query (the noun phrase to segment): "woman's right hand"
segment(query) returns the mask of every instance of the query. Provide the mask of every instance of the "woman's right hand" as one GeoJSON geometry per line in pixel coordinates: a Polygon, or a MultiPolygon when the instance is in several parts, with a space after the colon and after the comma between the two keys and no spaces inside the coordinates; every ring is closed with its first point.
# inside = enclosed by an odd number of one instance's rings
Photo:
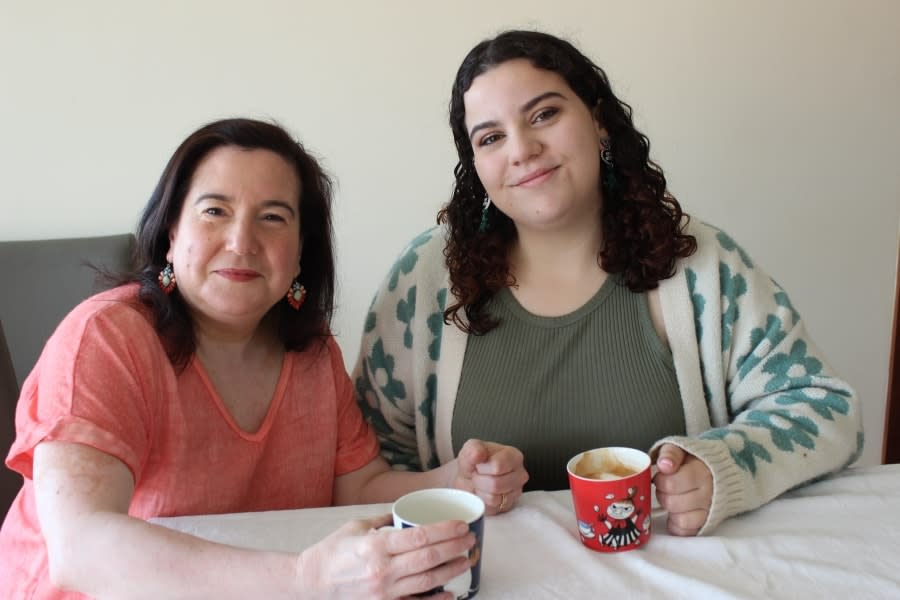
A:
{"type": "MultiPolygon", "coordinates": [[[[312,598],[347,598],[388,599],[403,598],[441,586],[471,567],[464,555],[476,542],[464,521],[449,521],[406,529],[378,529],[391,523],[391,515],[385,515],[374,519],[354,521],[346,524],[325,539],[303,552],[298,559],[298,577],[301,588],[312,598]]],[[[453,598],[448,592],[433,598],[453,598]]]]}

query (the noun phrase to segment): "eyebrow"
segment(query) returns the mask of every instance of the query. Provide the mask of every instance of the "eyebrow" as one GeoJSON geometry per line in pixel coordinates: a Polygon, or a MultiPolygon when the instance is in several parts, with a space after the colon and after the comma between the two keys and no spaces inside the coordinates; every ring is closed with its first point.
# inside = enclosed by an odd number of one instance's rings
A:
{"type": "MultiPolygon", "coordinates": [[[[526,102],[520,109],[521,114],[529,111],[541,102],[548,98],[559,98],[564,100],[568,99],[562,94],[555,91],[548,91],[537,96],[526,102]]],[[[471,140],[477,132],[483,129],[494,127],[498,125],[498,121],[494,120],[482,122],[474,126],[469,133],[469,139],[471,140]]]]}
{"type": "MultiPolygon", "coordinates": [[[[263,203],[263,208],[276,207],[281,207],[288,211],[292,217],[297,215],[295,209],[287,202],[281,200],[274,199],[268,200],[263,203]]],[[[231,202],[231,198],[223,194],[217,193],[203,193],[194,202],[194,206],[205,200],[211,199],[229,203],[231,202]]]]}

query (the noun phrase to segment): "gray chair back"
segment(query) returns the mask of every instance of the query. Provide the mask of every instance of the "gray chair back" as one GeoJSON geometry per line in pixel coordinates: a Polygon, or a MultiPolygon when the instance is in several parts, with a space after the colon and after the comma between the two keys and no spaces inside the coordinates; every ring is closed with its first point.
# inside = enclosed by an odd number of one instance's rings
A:
{"type": "Polygon", "coordinates": [[[11,360],[4,335],[2,321],[0,321],[0,452],[4,453],[0,459],[0,523],[4,518],[11,504],[22,485],[22,477],[6,467],[3,461],[14,439],[15,433],[14,421],[18,390],[11,360]]]}
{"type": "Polygon", "coordinates": [[[6,329],[7,341],[19,389],[35,364],[45,343],[65,315],[79,303],[98,290],[95,273],[89,264],[117,271],[128,269],[135,238],[131,233],[111,236],[48,240],[0,242],[0,273],[4,274],[5,283],[0,298],[0,316],[6,329]]]}

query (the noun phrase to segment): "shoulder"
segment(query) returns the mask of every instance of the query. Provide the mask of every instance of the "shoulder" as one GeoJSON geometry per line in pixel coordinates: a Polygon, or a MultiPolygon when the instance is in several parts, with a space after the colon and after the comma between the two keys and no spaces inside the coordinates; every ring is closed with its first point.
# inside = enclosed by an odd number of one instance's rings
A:
{"type": "Polygon", "coordinates": [[[740,244],[725,231],[711,224],[692,218],[685,232],[695,237],[697,244],[697,252],[683,260],[688,264],[700,264],[710,261],[739,265],[747,269],[753,269],[755,264],[740,244]]]}
{"type": "Polygon", "coordinates": [[[400,320],[408,322],[415,310],[417,299],[429,298],[426,302],[443,303],[449,278],[443,253],[446,243],[446,230],[438,225],[424,231],[411,240],[404,248],[386,275],[374,297],[366,318],[365,333],[371,331],[375,325],[376,313],[395,313],[400,320]]]}
{"type": "Polygon", "coordinates": [[[405,247],[401,254],[401,257],[415,253],[421,255],[430,253],[436,249],[440,252],[442,252],[446,242],[446,231],[441,225],[435,225],[421,232],[412,239],[405,247]]]}
{"type": "Polygon", "coordinates": [[[443,265],[443,251],[446,244],[445,230],[439,226],[434,226],[422,232],[413,238],[403,249],[389,271],[387,280],[385,284],[388,291],[394,291],[404,277],[413,274],[418,279],[424,274],[429,274],[442,269],[436,267],[443,265]]]}
{"type": "Polygon", "coordinates": [[[70,335],[78,331],[82,335],[89,333],[97,335],[114,332],[133,337],[157,336],[153,324],[150,310],[139,302],[137,284],[128,284],[95,294],[78,305],[64,318],[53,337],[63,333],[70,335]]]}
{"type": "Polygon", "coordinates": [[[786,323],[797,323],[800,317],[785,291],[761,266],[756,263],[738,242],[723,230],[703,222],[692,222],[689,232],[697,238],[698,249],[695,254],[684,259],[681,264],[686,278],[687,286],[697,316],[704,314],[707,318],[721,319],[723,344],[729,340],[728,332],[724,330],[740,318],[743,322],[764,326],[768,318],[775,317],[786,323]],[[720,307],[721,314],[702,310],[706,304],[720,307]]]}
{"type": "Polygon", "coordinates": [[[298,367],[294,372],[301,378],[308,376],[310,369],[314,371],[328,372],[338,375],[346,375],[346,370],[341,350],[332,333],[328,330],[322,337],[318,337],[310,341],[305,348],[299,351],[289,351],[289,356],[294,360],[294,365],[298,367]]]}
{"type": "Polygon", "coordinates": [[[76,390],[96,389],[122,387],[133,390],[132,383],[160,378],[170,364],[149,313],[137,300],[137,285],[127,285],[96,294],[80,304],[65,317],[47,342],[29,378],[37,377],[50,388],[68,389],[73,395],[76,390]],[[152,375],[148,378],[144,379],[142,375],[152,375]]]}
{"type": "Polygon", "coordinates": [[[679,261],[679,271],[683,273],[688,294],[693,304],[695,317],[703,316],[715,319],[716,311],[703,310],[707,306],[717,306],[731,318],[737,318],[738,314],[745,314],[746,310],[739,310],[739,306],[768,304],[773,301],[779,304],[789,305],[786,295],[763,269],[756,265],[749,255],[738,242],[722,229],[693,218],[686,231],[697,239],[697,252],[679,261]]]}
{"type": "Polygon", "coordinates": [[[343,358],[342,352],[336,340],[332,334],[330,332],[319,347],[321,355],[328,360],[332,371],[339,376],[346,377],[347,373],[343,358]]]}

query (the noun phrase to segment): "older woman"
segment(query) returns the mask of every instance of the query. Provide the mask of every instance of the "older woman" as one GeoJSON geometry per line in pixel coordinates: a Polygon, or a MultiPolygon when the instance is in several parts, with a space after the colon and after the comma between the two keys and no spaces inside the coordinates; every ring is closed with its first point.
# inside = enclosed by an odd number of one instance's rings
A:
{"type": "MultiPolygon", "coordinates": [[[[652,450],[659,471],[655,479],[658,500],[669,512],[668,529],[678,536],[710,532],[725,518],[759,506],[784,491],[850,464],[862,449],[859,403],[850,387],[826,366],[784,291],[724,232],[688,219],[667,189],[662,170],[649,159],[649,140],[633,127],[630,107],[615,96],[604,72],[570,43],[540,32],[510,31],[476,45],[462,61],[451,92],[450,122],[458,154],[452,198],[438,217],[444,227],[424,232],[406,249],[377,294],[366,323],[360,358],[354,376],[362,409],[379,434],[383,455],[394,465],[428,470],[452,461],[468,437],[495,440],[521,449],[530,478],[526,489],[566,488],[566,461],[580,451],[594,447],[622,445],[652,450]]],[[[507,507],[519,491],[498,486],[486,502],[507,507]]]]}
{"type": "Polygon", "coordinates": [[[523,471],[518,451],[472,441],[464,458],[436,475],[393,472],[378,455],[376,439],[360,414],[337,347],[328,330],[333,301],[334,273],[330,215],[330,182],[313,158],[279,126],[252,120],[234,119],[210,123],[187,138],[170,159],[140,221],[135,271],[120,278],[119,285],[80,304],[58,327],[24,386],[18,406],[17,437],[6,462],[26,479],[0,533],[0,585],[4,597],[50,599],[90,596],[124,598],[264,598],[327,597],[394,598],[432,589],[469,568],[462,554],[474,543],[464,522],[444,522],[415,531],[374,531],[391,517],[351,523],[299,556],[239,549],[212,543],[146,523],[153,516],[283,509],[392,500],[407,490],[436,485],[468,485],[473,471],[523,471]]]}

